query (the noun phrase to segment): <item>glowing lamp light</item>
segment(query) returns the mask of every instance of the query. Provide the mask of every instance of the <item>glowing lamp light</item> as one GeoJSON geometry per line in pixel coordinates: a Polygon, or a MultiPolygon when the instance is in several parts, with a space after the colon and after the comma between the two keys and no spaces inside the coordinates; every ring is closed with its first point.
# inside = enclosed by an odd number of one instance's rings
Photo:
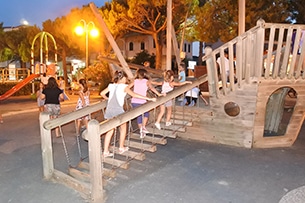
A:
{"type": "Polygon", "coordinates": [[[83,27],[84,26],[80,26],[80,25],[75,28],[75,33],[78,35],[83,35],[85,31],[83,27]]]}
{"type": "Polygon", "coordinates": [[[95,28],[95,26],[94,22],[91,21],[87,23],[85,20],[81,19],[80,22],[84,26],[78,25],[74,30],[77,35],[83,35],[85,32],[86,46],[86,60],[85,67],[88,67],[89,65],[89,57],[88,48],[89,34],[92,37],[97,37],[99,35],[99,31],[95,28]]]}
{"type": "Polygon", "coordinates": [[[95,37],[97,37],[99,35],[99,31],[96,29],[94,28],[90,30],[90,36],[95,37]]]}

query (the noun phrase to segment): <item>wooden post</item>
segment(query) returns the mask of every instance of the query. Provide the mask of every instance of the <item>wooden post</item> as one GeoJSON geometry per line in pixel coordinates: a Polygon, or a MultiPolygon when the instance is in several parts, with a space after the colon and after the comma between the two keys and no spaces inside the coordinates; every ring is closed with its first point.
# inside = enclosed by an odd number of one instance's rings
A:
{"type": "Polygon", "coordinates": [[[133,75],[131,71],[128,66],[128,65],[123,56],[120,49],[116,43],[107,26],[100,14],[94,3],[90,2],[92,3],[89,4],[91,9],[98,21],[105,35],[113,49],[118,59],[122,65],[123,70],[125,71],[128,76],[128,78],[133,78],[133,75]]]}
{"type": "Polygon", "coordinates": [[[91,188],[91,198],[92,202],[102,202],[103,200],[103,195],[102,174],[102,170],[101,149],[101,143],[99,131],[99,123],[97,120],[93,119],[89,121],[88,126],[88,134],[91,136],[88,136],[89,163],[90,170],[91,188]]]}
{"type": "Polygon", "coordinates": [[[216,74],[216,77],[217,77],[217,73],[217,69],[215,69],[213,60],[212,55],[212,48],[208,47],[206,47],[205,50],[206,57],[209,57],[207,58],[206,59],[206,64],[208,76],[208,80],[209,92],[211,96],[216,96],[217,94],[217,90],[216,92],[217,87],[216,83],[218,82],[218,78],[217,78],[214,77],[216,74]]]}
{"type": "Polygon", "coordinates": [[[48,121],[50,119],[48,114],[44,112],[42,112],[39,117],[40,125],[41,145],[42,152],[43,172],[43,177],[47,179],[50,179],[52,176],[54,172],[53,154],[52,147],[51,133],[51,129],[48,130],[43,127],[44,122],[48,121]]]}
{"type": "Polygon", "coordinates": [[[244,33],[245,31],[245,12],[246,4],[246,0],[239,0],[238,3],[238,22],[239,20],[238,27],[238,35],[240,35],[244,33]]]}
{"type": "Polygon", "coordinates": [[[171,33],[172,25],[172,0],[167,0],[167,16],[166,21],[167,19],[166,40],[166,70],[170,70],[172,69],[171,65],[172,59],[172,31],[171,33]]]}

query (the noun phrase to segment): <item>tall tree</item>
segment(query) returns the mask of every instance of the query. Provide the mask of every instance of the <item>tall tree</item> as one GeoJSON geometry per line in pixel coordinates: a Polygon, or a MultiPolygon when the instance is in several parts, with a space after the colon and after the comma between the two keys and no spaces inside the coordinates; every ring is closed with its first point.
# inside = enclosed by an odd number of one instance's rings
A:
{"type": "Polygon", "coordinates": [[[38,27],[34,26],[23,26],[25,27],[20,27],[11,31],[4,32],[3,29],[0,32],[0,42],[1,58],[3,61],[8,60],[21,60],[21,64],[24,64],[26,62],[30,62],[30,56],[31,42],[36,34],[41,30],[38,27]]]}
{"type": "MultiPolygon", "coordinates": [[[[219,39],[225,42],[237,36],[238,32],[238,1],[234,0],[223,1],[221,0],[210,0],[205,3],[203,7],[198,7],[196,11],[196,20],[197,24],[195,27],[195,34],[196,38],[200,41],[209,42],[215,42],[219,39]]],[[[246,1],[246,30],[256,25],[257,20],[261,18],[265,20],[266,22],[279,23],[287,22],[287,20],[290,14],[288,8],[288,0],[255,0],[251,1],[246,1]]]]}
{"type": "MultiPolygon", "coordinates": [[[[71,10],[69,14],[65,16],[56,18],[54,21],[48,20],[43,23],[43,30],[49,32],[55,38],[57,45],[58,50],[58,54],[60,58],[63,62],[63,68],[65,81],[67,84],[67,64],[66,60],[67,56],[85,56],[86,46],[85,41],[85,36],[77,36],[75,33],[75,27],[80,24],[80,20],[84,20],[87,24],[89,29],[91,29],[92,24],[88,25],[89,22],[94,22],[95,18],[92,13],[88,6],[84,6],[81,9],[77,8],[71,10]]],[[[88,49],[95,52],[99,51],[100,47],[100,40],[98,39],[94,41],[90,38],[88,45],[88,49]]],[[[95,21],[95,26],[98,26],[95,21]]],[[[85,24],[81,24],[83,26],[85,24]]]]}
{"type": "MultiPolygon", "coordinates": [[[[142,1],[134,0],[113,0],[111,5],[107,4],[101,9],[103,13],[106,22],[109,28],[114,36],[120,36],[128,32],[134,32],[142,34],[151,35],[154,39],[156,50],[156,69],[161,69],[162,59],[162,47],[167,44],[165,38],[166,30],[166,10],[167,0],[140,0],[142,1]]],[[[173,13],[175,17],[172,22],[175,28],[179,28],[182,22],[183,23],[185,18],[185,14],[189,8],[189,0],[173,0],[173,13]]]]}
{"type": "Polygon", "coordinates": [[[291,12],[291,21],[300,24],[305,24],[305,7],[304,0],[289,0],[289,9],[291,12]]]}

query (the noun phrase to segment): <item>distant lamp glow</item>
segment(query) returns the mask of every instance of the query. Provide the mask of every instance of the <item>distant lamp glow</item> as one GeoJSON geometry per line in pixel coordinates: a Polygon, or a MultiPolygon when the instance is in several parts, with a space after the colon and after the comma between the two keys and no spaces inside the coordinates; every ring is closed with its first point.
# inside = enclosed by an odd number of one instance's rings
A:
{"type": "Polygon", "coordinates": [[[95,38],[96,37],[99,35],[99,31],[95,28],[95,24],[91,21],[87,23],[84,19],[80,20],[80,23],[84,25],[83,26],[79,25],[75,28],[75,33],[78,35],[83,35],[85,32],[86,40],[86,62],[85,66],[88,67],[89,65],[88,48],[88,43],[89,33],[90,35],[90,36],[95,38]]]}
{"type": "Polygon", "coordinates": [[[29,22],[27,20],[23,19],[21,19],[20,22],[21,25],[29,25],[29,22]]]}

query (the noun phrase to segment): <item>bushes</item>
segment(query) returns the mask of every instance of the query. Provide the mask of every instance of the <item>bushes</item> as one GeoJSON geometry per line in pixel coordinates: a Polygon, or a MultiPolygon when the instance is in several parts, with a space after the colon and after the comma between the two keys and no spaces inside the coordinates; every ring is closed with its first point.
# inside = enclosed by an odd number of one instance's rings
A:
{"type": "MultiPolygon", "coordinates": [[[[29,83],[27,84],[15,93],[14,92],[13,96],[30,95],[32,94],[32,83],[29,83]]],[[[9,82],[5,83],[0,83],[0,95],[4,94],[5,93],[19,83],[17,82],[9,82]]],[[[34,89],[35,91],[34,94],[38,88],[39,82],[36,82],[35,80],[34,84],[35,88],[34,89]]]]}

